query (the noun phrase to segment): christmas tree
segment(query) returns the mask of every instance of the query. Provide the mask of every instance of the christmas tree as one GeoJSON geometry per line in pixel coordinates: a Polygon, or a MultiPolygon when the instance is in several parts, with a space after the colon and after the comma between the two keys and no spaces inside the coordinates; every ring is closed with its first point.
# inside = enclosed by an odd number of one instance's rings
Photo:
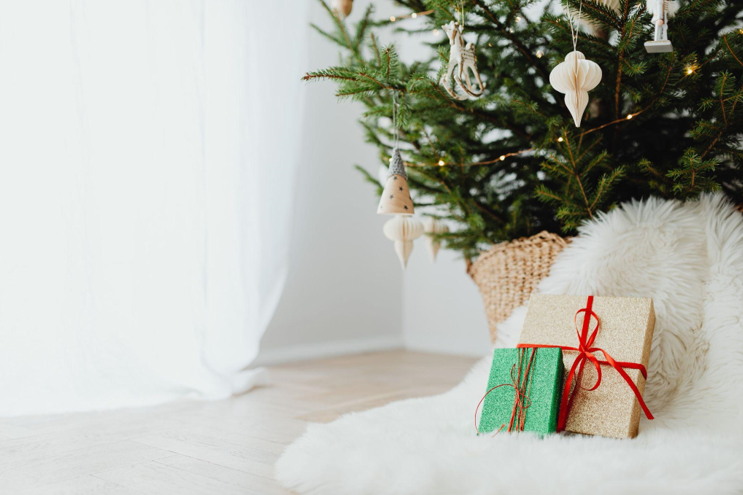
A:
{"type": "MultiPolygon", "coordinates": [[[[743,32],[740,21],[743,2],[703,0],[664,3],[679,8],[665,26],[674,51],[667,53],[649,53],[643,44],[654,39],[653,0],[569,0],[558,2],[523,0],[398,0],[398,6],[407,10],[405,15],[376,21],[370,6],[353,26],[320,0],[334,21],[334,31],[317,30],[342,48],[341,65],[306,74],[305,80],[328,79],[338,83],[338,97],[355,99],[367,107],[361,122],[368,141],[378,146],[381,163],[388,164],[394,145],[393,104],[397,110],[395,122],[416,208],[457,227],[442,236],[447,248],[459,250],[469,259],[492,244],[546,230],[564,235],[572,234],[580,223],[625,201],[653,196],[686,200],[708,191],[722,190],[737,204],[743,203],[742,137],[743,129],[743,32]],[[384,45],[374,31],[393,22],[402,36],[443,29],[452,22],[460,23],[466,40],[476,46],[476,65],[485,87],[481,97],[459,100],[449,94],[458,81],[443,82],[451,50],[448,36],[442,36],[430,46],[430,57],[406,65],[399,60],[394,44],[384,45]],[[576,127],[563,95],[550,85],[550,73],[575,48],[601,68],[602,80],[592,91],[580,127],[576,127]],[[423,17],[426,27],[409,28],[401,19],[423,17]]],[[[379,181],[358,165],[371,184],[381,193],[379,181]]]]}

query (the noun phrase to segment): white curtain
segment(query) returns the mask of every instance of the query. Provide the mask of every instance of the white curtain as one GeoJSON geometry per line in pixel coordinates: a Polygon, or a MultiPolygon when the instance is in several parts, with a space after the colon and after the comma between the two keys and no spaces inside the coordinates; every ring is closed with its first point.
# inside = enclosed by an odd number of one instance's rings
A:
{"type": "Polygon", "coordinates": [[[304,38],[307,2],[286,0],[50,0],[29,2],[0,0],[0,416],[146,405],[183,397],[222,398],[250,387],[256,376],[244,371],[257,354],[259,340],[275,308],[286,274],[294,170],[298,160],[304,38]],[[283,35],[269,31],[280,24],[283,35]]]}

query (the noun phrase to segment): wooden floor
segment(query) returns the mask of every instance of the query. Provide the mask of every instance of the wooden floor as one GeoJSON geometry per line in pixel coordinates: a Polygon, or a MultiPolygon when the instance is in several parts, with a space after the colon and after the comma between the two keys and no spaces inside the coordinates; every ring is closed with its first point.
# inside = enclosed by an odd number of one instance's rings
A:
{"type": "Polygon", "coordinates": [[[302,433],[307,422],[327,422],[346,412],[364,410],[405,398],[441,393],[459,382],[475,359],[400,351],[392,351],[289,364],[271,368],[271,386],[254,390],[240,397],[218,402],[182,402],[144,409],[0,419],[0,494],[27,495],[130,494],[177,495],[287,494],[272,478],[273,465],[287,445],[302,433]]]}

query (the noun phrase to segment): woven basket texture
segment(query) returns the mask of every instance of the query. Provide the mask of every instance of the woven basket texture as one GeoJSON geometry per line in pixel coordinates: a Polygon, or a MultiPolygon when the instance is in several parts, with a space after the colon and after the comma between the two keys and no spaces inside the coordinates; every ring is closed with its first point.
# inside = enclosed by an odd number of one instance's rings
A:
{"type": "Polygon", "coordinates": [[[536,235],[498,244],[488,251],[483,253],[468,268],[468,273],[478,286],[482,296],[490,329],[491,341],[495,341],[498,324],[506,320],[515,308],[520,307],[528,301],[531,293],[538,285],[541,280],[547,276],[556,257],[567,245],[570,241],[555,234],[544,231],[536,235]]]}

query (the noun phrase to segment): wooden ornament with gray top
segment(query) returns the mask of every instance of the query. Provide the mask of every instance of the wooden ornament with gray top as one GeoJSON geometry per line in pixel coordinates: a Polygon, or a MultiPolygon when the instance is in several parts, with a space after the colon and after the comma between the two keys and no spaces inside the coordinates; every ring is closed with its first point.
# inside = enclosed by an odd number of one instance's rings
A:
{"type": "Polygon", "coordinates": [[[398,148],[393,149],[392,157],[387,178],[378,208],[378,214],[391,215],[413,215],[414,209],[407,181],[408,176],[398,148]]]}

